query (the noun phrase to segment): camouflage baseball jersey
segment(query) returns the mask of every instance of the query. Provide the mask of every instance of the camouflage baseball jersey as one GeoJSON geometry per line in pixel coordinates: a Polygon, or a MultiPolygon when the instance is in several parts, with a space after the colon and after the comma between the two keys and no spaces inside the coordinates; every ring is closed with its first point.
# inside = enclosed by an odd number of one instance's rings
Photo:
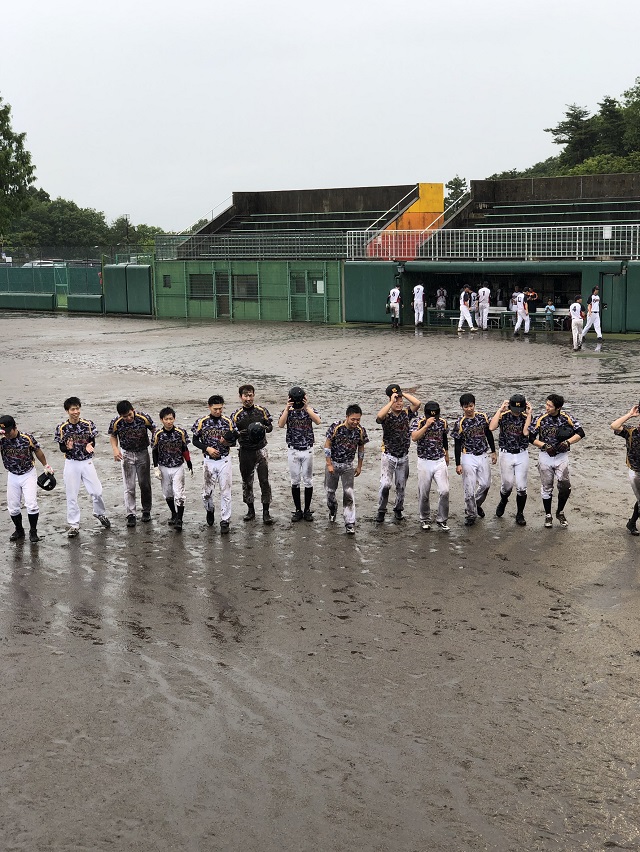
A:
{"type": "Polygon", "coordinates": [[[635,427],[623,426],[620,430],[615,430],[615,434],[624,438],[626,442],[626,448],[627,452],[626,463],[631,470],[640,474],[640,427],[635,427]]]}
{"type": "Polygon", "coordinates": [[[23,475],[33,469],[34,465],[33,457],[35,452],[40,446],[33,435],[26,433],[18,432],[18,435],[12,439],[5,437],[0,438],[0,451],[4,467],[11,473],[18,475],[23,475]]]}
{"type": "MultiPolygon", "coordinates": [[[[293,409],[288,411],[286,427],[286,442],[287,446],[300,450],[308,449],[314,445],[314,439],[313,422],[309,414],[304,408],[300,409],[293,409]]],[[[317,416],[318,413],[314,407],[312,410],[317,416]]]]}
{"type": "Polygon", "coordinates": [[[158,429],[154,434],[152,442],[152,448],[157,451],[158,464],[164,467],[173,468],[178,467],[184,463],[183,453],[188,449],[189,439],[186,430],[179,426],[175,426],[170,430],[163,429],[158,429]]]}
{"type": "Polygon", "coordinates": [[[499,448],[504,452],[515,454],[528,450],[529,438],[523,434],[523,430],[526,418],[521,414],[514,414],[510,411],[506,411],[501,414],[499,420],[499,448]]]}
{"type": "Polygon", "coordinates": [[[326,438],[331,442],[331,457],[332,461],[341,464],[347,464],[353,462],[358,447],[363,447],[369,440],[365,428],[359,425],[352,429],[347,427],[345,422],[337,421],[330,426],[327,431],[326,438]]]}
{"type": "Polygon", "coordinates": [[[77,461],[83,461],[94,458],[94,454],[87,452],[86,445],[90,443],[95,446],[95,440],[98,434],[97,426],[91,421],[86,419],[80,418],[76,424],[73,424],[68,420],[56,427],[54,439],[59,445],[65,445],[64,454],[67,459],[77,461]],[[66,448],[66,443],[69,439],[73,439],[73,445],[70,449],[66,448]]]}
{"type": "Polygon", "coordinates": [[[387,453],[397,458],[401,458],[408,454],[410,443],[410,418],[409,413],[410,409],[405,408],[400,412],[395,412],[390,410],[382,422],[383,439],[381,448],[383,453],[387,453]]]}
{"type": "Polygon", "coordinates": [[[117,436],[121,448],[131,452],[139,452],[148,448],[150,442],[149,437],[149,433],[153,434],[156,427],[151,417],[147,414],[143,412],[135,412],[133,421],[129,422],[123,416],[119,415],[111,421],[108,430],[108,434],[117,436]]]}
{"type": "Polygon", "coordinates": [[[460,442],[462,453],[468,453],[476,455],[480,455],[486,452],[489,448],[487,437],[487,430],[489,421],[486,414],[481,412],[477,412],[470,418],[463,415],[457,418],[451,429],[451,434],[456,442],[460,442]]]}
{"type": "Polygon", "coordinates": [[[229,447],[223,440],[225,433],[234,429],[231,419],[225,416],[217,418],[212,415],[209,415],[196,421],[192,426],[193,440],[195,446],[201,445],[205,457],[210,458],[205,449],[210,447],[218,450],[221,459],[229,455],[229,447]]]}
{"type": "Polygon", "coordinates": [[[530,435],[532,439],[536,439],[549,444],[554,445],[559,442],[556,433],[561,426],[570,426],[576,431],[583,429],[579,422],[562,409],[557,415],[541,414],[530,428],[530,435]]]}
{"type": "MultiPolygon", "coordinates": [[[[448,447],[447,433],[448,429],[447,421],[443,418],[437,418],[416,443],[418,458],[432,460],[438,460],[443,458],[448,447]]],[[[411,423],[410,431],[414,432],[422,428],[427,421],[428,417],[415,417],[411,423]]]]}

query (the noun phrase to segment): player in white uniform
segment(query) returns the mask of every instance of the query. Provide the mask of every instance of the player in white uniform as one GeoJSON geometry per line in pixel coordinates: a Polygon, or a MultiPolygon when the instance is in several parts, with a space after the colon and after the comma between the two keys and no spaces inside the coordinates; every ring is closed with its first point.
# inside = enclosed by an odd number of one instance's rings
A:
{"type": "Polygon", "coordinates": [[[420,282],[413,287],[413,300],[412,304],[414,309],[415,321],[415,325],[416,327],[424,325],[423,318],[424,320],[424,287],[420,282]]]}
{"type": "Polygon", "coordinates": [[[584,320],[583,317],[582,296],[578,295],[575,301],[571,304],[569,309],[570,313],[573,342],[573,348],[575,352],[582,348],[582,337],[584,320]]]}
{"type": "Polygon", "coordinates": [[[478,301],[479,317],[478,324],[481,329],[486,330],[488,326],[488,319],[490,303],[490,298],[491,292],[488,286],[488,282],[483,282],[483,286],[478,290],[478,301]]]}
{"type": "Polygon", "coordinates": [[[597,286],[593,288],[592,293],[588,300],[587,313],[587,321],[582,331],[580,342],[582,344],[589,329],[593,326],[597,336],[598,341],[602,341],[602,335],[600,317],[600,307],[601,305],[599,293],[599,289],[597,286]]]}
{"type": "Polygon", "coordinates": [[[516,523],[520,526],[525,526],[524,510],[527,499],[527,484],[529,464],[528,446],[529,442],[529,430],[531,423],[532,409],[523,394],[513,394],[509,400],[504,401],[493,417],[489,425],[490,430],[499,429],[499,461],[501,476],[500,501],[496,509],[496,517],[503,517],[510,496],[514,487],[516,488],[516,523]]]}
{"type": "Polygon", "coordinates": [[[524,321],[524,334],[528,334],[530,327],[530,320],[528,310],[528,305],[524,294],[520,289],[513,294],[512,298],[515,304],[515,308],[517,317],[517,321],[514,330],[514,336],[519,336],[519,330],[524,321]]]}
{"type": "Polygon", "coordinates": [[[389,291],[388,300],[392,323],[392,328],[396,329],[399,327],[400,307],[402,299],[399,287],[395,286],[389,291]]]}
{"type": "Polygon", "coordinates": [[[467,322],[471,331],[477,331],[477,328],[473,324],[469,308],[470,306],[471,291],[469,285],[465,285],[460,295],[460,315],[458,327],[458,331],[461,332],[465,321],[467,322]]]}

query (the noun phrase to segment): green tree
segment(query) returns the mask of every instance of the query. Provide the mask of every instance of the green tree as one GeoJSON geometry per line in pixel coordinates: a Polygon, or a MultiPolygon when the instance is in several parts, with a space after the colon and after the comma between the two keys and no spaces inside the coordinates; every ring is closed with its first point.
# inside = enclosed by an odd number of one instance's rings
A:
{"type": "Polygon", "coordinates": [[[466,178],[462,178],[457,175],[445,184],[446,196],[445,194],[444,205],[445,210],[458,201],[466,194],[469,192],[469,188],[466,178]]]}
{"type": "Polygon", "coordinates": [[[564,119],[555,128],[545,128],[545,132],[552,133],[554,144],[565,146],[560,158],[560,164],[570,168],[582,162],[589,157],[594,156],[598,135],[595,118],[589,115],[588,110],[575,104],[568,106],[564,119]]]}
{"type": "Polygon", "coordinates": [[[53,200],[42,200],[33,192],[30,207],[12,224],[11,238],[15,246],[38,246],[59,247],[108,245],[108,229],[103,213],[90,208],[81,208],[72,201],[60,198],[53,200]]]}
{"type": "Polygon", "coordinates": [[[607,155],[624,156],[627,152],[624,136],[625,132],[624,112],[619,102],[615,99],[607,96],[599,105],[600,109],[595,119],[595,123],[597,130],[597,138],[594,148],[594,156],[607,155]]]}
{"type": "Polygon", "coordinates": [[[625,148],[627,153],[634,151],[640,151],[640,77],[638,77],[632,87],[623,93],[623,106],[624,132],[623,136],[625,148]]]}
{"type": "Polygon", "coordinates": [[[10,225],[11,220],[29,205],[29,188],[34,179],[34,168],[31,162],[31,156],[24,146],[26,134],[18,134],[13,131],[11,123],[11,108],[0,96],[0,234],[10,225]]]}

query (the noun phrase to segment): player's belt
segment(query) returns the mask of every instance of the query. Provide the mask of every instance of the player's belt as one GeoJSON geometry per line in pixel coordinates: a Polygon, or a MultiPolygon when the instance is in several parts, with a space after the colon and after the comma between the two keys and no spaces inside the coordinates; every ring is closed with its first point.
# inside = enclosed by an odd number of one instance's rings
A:
{"type": "Polygon", "coordinates": [[[475,452],[466,450],[462,450],[464,454],[468,454],[476,456],[481,456],[485,455],[487,451],[485,450],[479,452],[475,452]]]}
{"type": "Polygon", "coordinates": [[[288,443],[287,447],[299,451],[305,451],[312,448],[312,446],[301,446],[289,445],[288,443]]]}

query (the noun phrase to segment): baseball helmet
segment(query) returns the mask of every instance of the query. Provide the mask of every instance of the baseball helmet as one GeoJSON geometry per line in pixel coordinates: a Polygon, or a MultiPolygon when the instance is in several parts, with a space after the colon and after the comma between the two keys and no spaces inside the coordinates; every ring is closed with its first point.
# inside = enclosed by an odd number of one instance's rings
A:
{"type": "Polygon", "coordinates": [[[299,409],[303,407],[304,403],[305,392],[304,389],[298,386],[295,386],[290,389],[289,394],[289,398],[292,402],[294,407],[295,408],[299,409]]]}
{"type": "Polygon", "coordinates": [[[259,441],[263,439],[265,435],[266,431],[264,425],[257,421],[253,421],[255,422],[250,423],[247,430],[250,438],[254,441],[259,441]]]}
{"type": "Polygon", "coordinates": [[[41,488],[46,491],[50,491],[54,489],[56,485],[56,479],[53,473],[44,472],[38,476],[37,481],[37,485],[41,488]]]}
{"type": "Polygon", "coordinates": [[[439,417],[440,413],[440,407],[438,403],[434,401],[429,401],[425,403],[424,409],[424,413],[427,418],[432,417],[439,417]]]}
{"type": "Polygon", "coordinates": [[[391,384],[387,387],[385,391],[386,395],[390,398],[394,393],[401,396],[402,392],[401,388],[399,384],[395,383],[396,384],[391,384]]]}
{"type": "Polygon", "coordinates": [[[569,440],[575,433],[574,429],[568,424],[562,424],[556,431],[556,441],[561,442],[569,440]]]}
{"type": "Polygon", "coordinates": [[[526,399],[524,395],[520,394],[513,394],[509,400],[508,404],[510,411],[514,414],[518,414],[526,411],[526,399]]]}

